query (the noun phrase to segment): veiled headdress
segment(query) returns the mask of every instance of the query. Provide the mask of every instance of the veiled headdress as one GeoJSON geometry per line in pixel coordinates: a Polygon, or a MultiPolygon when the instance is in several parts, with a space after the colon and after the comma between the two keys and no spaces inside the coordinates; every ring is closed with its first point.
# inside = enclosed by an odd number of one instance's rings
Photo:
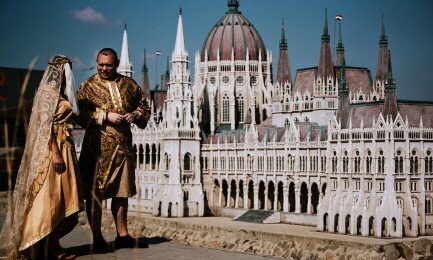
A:
{"type": "Polygon", "coordinates": [[[12,202],[0,235],[0,252],[5,250],[7,259],[16,259],[22,238],[23,224],[26,214],[31,207],[34,199],[40,190],[44,182],[46,176],[46,172],[40,171],[41,165],[45,158],[49,145],[52,129],[53,119],[59,99],[65,65],[72,63],[66,56],[60,55],[56,55],[49,60],[48,64],[35,96],[29,123],[26,142],[24,152],[18,172],[14,191],[12,197],[12,202]]]}

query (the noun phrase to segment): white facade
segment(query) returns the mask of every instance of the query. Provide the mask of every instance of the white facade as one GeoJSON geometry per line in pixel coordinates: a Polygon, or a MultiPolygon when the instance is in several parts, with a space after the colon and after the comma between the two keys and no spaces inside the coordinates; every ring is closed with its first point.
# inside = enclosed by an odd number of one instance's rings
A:
{"type": "MultiPolygon", "coordinates": [[[[255,209],[279,212],[281,221],[288,223],[314,225],[320,231],[337,232],[343,234],[382,237],[413,237],[421,235],[433,234],[433,129],[424,127],[420,117],[418,125],[410,124],[398,114],[395,119],[383,118],[382,114],[370,115],[378,118],[371,125],[352,127],[352,118],[348,119],[348,127],[343,129],[336,117],[338,106],[338,81],[332,78],[324,79],[317,78],[313,83],[313,93],[291,93],[291,82],[282,87],[269,81],[272,62],[269,54],[266,61],[235,60],[232,54],[232,60],[201,61],[197,53],[195,60],[195,84],[191,89],[188,55],[184,45],[182,19],[180,14],[166,103],[162,111],[163,121],[156,121],[157,115],[153,113],[146,129],[132,128],[134,146],[136,153],[136,182],[138,194],[130,200],[130,210],[150,213],[164,217],[201,216],[208,214],[223,215],[233,217],[249,209],[255,209]],[[229,111],[227,121],[230,126],[227,131],[215,132],[223,117],[228,115],[211,113],[209,136],[204,135],[199,127],[203,110],[205,105],[222,113],[226,94],[229,111]],[[252,122],[246,123],[235,113],[234,99],[243,96],[243,116],[250,110],[252,122]],[[264,121],[263,111],[272,116],[271,124],[259,125],[254,121],[255,106],[259,107],[260,119],[264,121]],[[209,103],[202,102],[205,90],[209,95],[209,103]],[[261,102],[252,102],[256,96],[261,102]],[[248,68],[239,71],[235,68],[248,68]],[[232,69],[226,71],[228,64],[232,69]]],[[[351,103],[384,101],[384,82],[372,82],[371,93],[349,92],[349,99],[351,103]]]]}

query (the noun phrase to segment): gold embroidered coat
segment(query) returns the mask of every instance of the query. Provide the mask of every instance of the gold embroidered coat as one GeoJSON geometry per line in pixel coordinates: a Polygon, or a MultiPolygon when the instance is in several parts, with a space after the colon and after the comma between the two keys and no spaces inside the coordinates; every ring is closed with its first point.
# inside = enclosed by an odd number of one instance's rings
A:
{"type": "Polygon", "coordinates": [[[113,83],[102,79],[97,73],[82,83],[77,93],[78,103],[80,111],[80,118],[86,127],[79,163],[83,181],[83,187],[86,194],[96,189],[102,192],[104,198],[119,197],[130,197],[136,194],[134,164],[134,154],[132,144],[132,134],[130,129],[130,125],[126,122],[119,124],[112,124],[105,118],[108,112],[115,112],[120,114],[133,113],[136,115],[134,123],[141,128],[145,128],[151,113],[149,107],[141,89],[138,85],[132,78],[117,74],[113,83]],[[127,183],[128,187],[120,187],[121,191],[112,191],[113,188],[119,190],[119,182],[127,183]]]}

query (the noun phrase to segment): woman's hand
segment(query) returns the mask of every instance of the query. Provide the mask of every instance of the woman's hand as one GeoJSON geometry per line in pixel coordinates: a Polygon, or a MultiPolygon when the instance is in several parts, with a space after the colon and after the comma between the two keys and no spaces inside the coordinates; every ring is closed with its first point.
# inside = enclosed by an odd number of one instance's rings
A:
{"type": "Polygon", "coordinates": [[[66,165],[61,154],[59,152],[57,153],[53,153],[52,158],[52,163],[55,171],[59,174],[64,173],[66,169],[66,165]]]}

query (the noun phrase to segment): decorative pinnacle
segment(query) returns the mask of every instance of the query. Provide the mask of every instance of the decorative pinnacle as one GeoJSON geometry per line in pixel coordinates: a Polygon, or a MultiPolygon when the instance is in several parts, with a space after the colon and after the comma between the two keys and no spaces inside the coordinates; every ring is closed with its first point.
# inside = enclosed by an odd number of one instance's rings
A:
{"type": "Polygon", "coordinates": [[[180,7],[179,11],[179,15],[182,15],[182,7],[180,7]]]}

